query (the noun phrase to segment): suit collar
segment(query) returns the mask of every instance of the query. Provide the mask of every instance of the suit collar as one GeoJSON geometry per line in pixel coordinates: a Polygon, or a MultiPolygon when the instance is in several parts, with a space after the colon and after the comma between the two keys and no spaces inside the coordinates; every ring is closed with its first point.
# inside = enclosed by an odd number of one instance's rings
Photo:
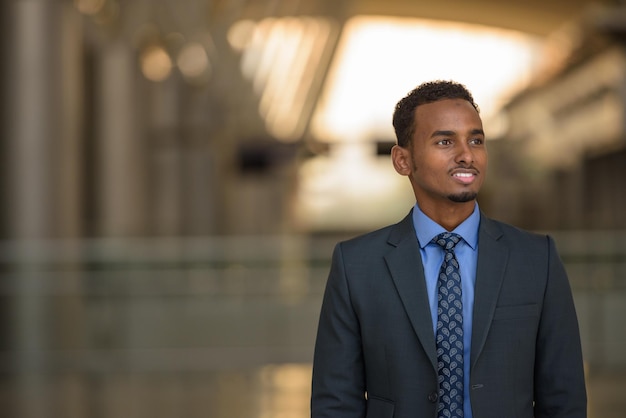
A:
{"type": "Polygon", "coordinates": [[[396,288],[415,332],[425,352],[428,356],[434,369],[436,370],[436,346],[433,331],[428,297],[419,247],[412,220],[412,213],[408,214],[405,218],[391,229],[388,242],[394,248],[384,257],[396,288]]]}
{"type": "Polygon", "coordinates": [[[479,354],[483,349],[494,314],[509,256],[509,249],[503,239],[503,232],[498,223],[481,214],[481,224],[479,230],[479,243],[473,315],[471,359],[471,366],[474,366],[479,354]]]}
{"type": "Polygon", "coordinates": [[[413,214],[413,208],[400,222],[393,226],[390,232],[388,240],[389,244],[395,247],[399,246],[405,240],[415,236],[413,222],[412,218],[413,214]]]}
{"type": "MultiPolygon", "coordinates": [[[[423,249],[431,242],[433,238],[442,233],[447,231],[440,225],[433,220],[420,209],[418,203],[415,203],[412,213],[412,217],[414,228],[416,234],[421,248],[423,249]]],[[[469,245],[472,249],[476,249],[478,238],[478,230],[480,223],[481,214],[477,202],[474,202],[474,209],[469,217],[464,220],[455,228],[453,232],[461,236],[467,245],[469,245]]]]}
{"type": "MultiPolygon", "coordinates": [[[[436,370],[436,348],[432,326],[429,304],[422,262],[412,220],[412,211],[406,217],[392,228],[387,242],[393,247],[385,257],[386,262],[407,314],[418,337],[433,366],[436,370]]],[[[473,320],[471,362],[472,367],[483,348],[493,317],[508,260],[509,248],[502,240],[503,232],[499,224],[481,213],[478,243],[479,241],[473,320]]]]}

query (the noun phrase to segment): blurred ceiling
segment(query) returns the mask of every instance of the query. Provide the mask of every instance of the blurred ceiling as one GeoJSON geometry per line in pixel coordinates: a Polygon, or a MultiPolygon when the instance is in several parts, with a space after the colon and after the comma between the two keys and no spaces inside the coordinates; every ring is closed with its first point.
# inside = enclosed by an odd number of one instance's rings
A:
{"type": "MultiPolygon", "coordinates": [[[[595,8],[621,4],[616,0],[548,0],[503,1],[499,0],[450,0],[428,1],[403,0],[149,0],[118,0],[117,8],[142,19],[150,16],[157,20],[167,20],[170,24],[196,30],[207,24],[215,29],[242,18],[257,19],[272,16],[307,15],[328,16],[343,20],[356,15],[386,15],[457,21],[511,29],[542,36],[549,34],[562,25],[595,8]]],[[[116,3],[112,0],[73,0],[77,3],[98,5],[116,3]]]]}
{"type": "Polygon", "coordinates": [[[598,0],[594,1],[584,0],[536,0],[514,1],[488,0],[450,0],[428,1],[404,0],[346,0],[342,1],[320,0],[216,0],[211,2],[214,6],[214,10],[224,10],[230,6],[250,14],[267,13],[279,15],[296,14],[321,14],[339,17],[349,17],[362,14],[403,16],[466,22],[517,30],[537,35],[547,35],[563,24],[595,7],[617,5],[619,1],[598,0]]]}
{"type": "Polygon", "coordinates": [[[475,0],[470,1],[458,0],[446,0],[423,2],[411,0],[352,0],[348,9],[348,15],[365,14],[382,14],[459,21],[516,30],[536,35],[547,35],[564,24],[595,7],[613,5],[616,1],[560,0],[529,0],[521,1],[475,0]]]}
{"type": "MultiPolygon", "coordinates": [[[[203,64],[210,73],[199,79],[201,84],[211,79],[211,98],[216,102],[215,109],[237,109],[238,118],[230,125],[236,128],[239,137],[264,136],[259,113],[263,116],[265,127],[271,136],[289,141],[296,140],[306,132],[316,105],[319,101],[340,32],[349,19],[356,16],[390,16],[460,22],[512,30],[547,39],[552,34],[582,20],[593,25],[601,15],[608,16],[619,3],[615,1],[561,0],[535,0],[515,1],[487,0],[446,0],[432,1],[398,0],[73,0],[78,9],[93,17],[102,33],[121,32],[144,55],[151,45],[158,44],[162,48],[161,55],[180,56],[184,45],[202,53],[188,53],[191,58],[202,56],[204,64],[191,60],[191,68],[203,64]],[[255,22],[256,28],[247,45],[235,51],[230,37],[236,24],[243,21],[255,22]],[[287,91],[293,96],[285,98],[287,91]],[[242,132],[245,126],[250,132],[242,132]]],[[[169,74],[169,65],[162,79],[169,74]]],[[[179,60],[178,70],[184,69],[179,60]]],[[[483,63],[485,57],[476,56],[483,63]]],[[[147,77],[156,82],[158,77],[147,77]]],[[[496,61],[505,57],[493,57],[496,61]]]]}

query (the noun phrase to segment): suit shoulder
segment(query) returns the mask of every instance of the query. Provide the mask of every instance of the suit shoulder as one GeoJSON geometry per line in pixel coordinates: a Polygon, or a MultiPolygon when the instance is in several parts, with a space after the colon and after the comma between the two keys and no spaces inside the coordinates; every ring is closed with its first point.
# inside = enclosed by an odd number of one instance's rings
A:
{"type": "Polygon", "coordinates": [[[412,219],[412,211],[410,211],[407,216],[397,223],[360,235],[348,240],[340,242],[337,246],[345,253],[354,254],[365,254],[374,255],[378,254],[382,255],[387,254],[390,249],[401,244],[404,241],[413,239],[417,242],[412,219]]]}
{"type": "Polygon", "coordinates": [[[550,238],[545,234],[526,230],[510,224],[489,218],[484,218],[482,222],[485,222],[488,233],[493,234],[501,234],[506,241],[513,245],[529,246],[537,248],[544,248],[550,238]]]}
{"type": "Polygon", "coordinates": [[[362,250],[365,247],[376,246],[387,242],[391,232],[395,225],[391,225],[369,232],[368,232],[337,243],[345,250],[356,249],[362,250]]]}

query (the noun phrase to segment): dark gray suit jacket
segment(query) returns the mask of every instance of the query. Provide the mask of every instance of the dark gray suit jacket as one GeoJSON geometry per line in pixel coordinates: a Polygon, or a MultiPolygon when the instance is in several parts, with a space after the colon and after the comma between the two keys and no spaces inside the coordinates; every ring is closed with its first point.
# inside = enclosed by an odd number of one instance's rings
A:
{"type": "MultiPolygon", "coordinates": [[[[312,418],[436,418],[437,386],[435,342],[421,258],[410,213],[404,220],[397,224],[339,244],[335,248],[321,311],[314,358],[311,406],[312,418]]],[[[490,219],[481,214],[471,350],[470,394],[474,418],[581,418],[586,416],[586,395],[579,332],[570,286],[553,241],[550,237],[530,233],[490,219]]]]}

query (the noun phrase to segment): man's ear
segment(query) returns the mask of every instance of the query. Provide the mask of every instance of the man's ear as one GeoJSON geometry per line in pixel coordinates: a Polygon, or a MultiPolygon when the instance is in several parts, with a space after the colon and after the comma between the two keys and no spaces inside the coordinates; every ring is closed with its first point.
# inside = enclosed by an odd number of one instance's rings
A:
{"type": "Polygon", "coordinates": [[[399,146],[400,145],[394,145],[391,150],[391,156],[394,168],[400,175],[407,176],[412,173],[410,150],[399,146]]]}

